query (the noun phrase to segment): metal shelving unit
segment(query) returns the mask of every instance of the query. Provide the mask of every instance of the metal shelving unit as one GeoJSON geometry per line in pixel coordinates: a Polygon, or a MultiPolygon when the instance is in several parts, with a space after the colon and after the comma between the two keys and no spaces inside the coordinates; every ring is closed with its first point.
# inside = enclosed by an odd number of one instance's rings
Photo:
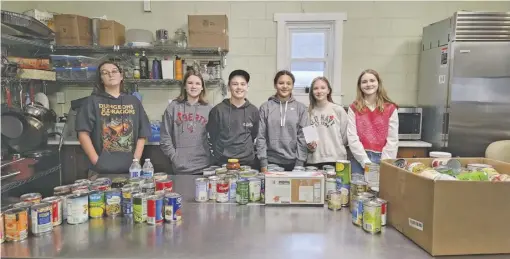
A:
{"type": "Polygon", "coordinates": [[[11,46],[9,45],[14,46],[18,48],[41,48],[47,50],[51,50],[51,45],[47,44],[37,41],[26,39],[10,35],[6,35],[2,34],[1,37],[1,44],[4,45],[11,46]]]}
{"type": "MultiPolygon", "coordinates": [[[[182,84],[182,80],[166,79],[125,79],[124,82],[130,84],[144,84],[148,85],[155,84],[178,85],[182,84]]],[[[77,84],[88,84],[96,82],[93,80],[57,80],[56,82],[62,83],[77,84]]],[[[221,79],[215,79],[213,80],[206,80],[205,82],[206,86],[209,85],[216,85],[223,84],[223,80],[221,79]]]]}
{"type": "Polygon", "coordinates": [[[143,47],[117,46],[106,47],[102,46],[60,46],[52,45],[50,48],[55,52],[60,52],[64,51],[68,53],[71,52],[82,52],[105,53],[116,53],[114,52],[123,53],[131,53],[145,51],[148,55],[153,54],[165,54],[188,55],[210,55],[223,56],[229,52],[220,48],[185,48],[187,49],[179,48],[174,46],[158,45],[143,47]]]}
{"type": "Polygon", "coordinates": [[[16,180],[11,182],[11,181],[6,180],[2,181],[1,192],[2,193],[4,193],[12,189],[16,188],[29,182],[33,181],[37,179],[56,172],[59,172],[61,167],[62,166],[58,165],[56,166],[51,168],[47,170],[40,172],[39,172],[28,178],[23,180],[16,180]]]}

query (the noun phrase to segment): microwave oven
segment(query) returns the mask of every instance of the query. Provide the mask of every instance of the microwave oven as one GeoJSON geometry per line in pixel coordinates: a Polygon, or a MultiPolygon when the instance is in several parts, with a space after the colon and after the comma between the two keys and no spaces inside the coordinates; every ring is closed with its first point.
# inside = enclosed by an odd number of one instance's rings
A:
{"type": "Polygon", "coordinates": [[[406,107],[398,108],[399,126],[398,132],[399,136],[399,140],[420,140],[422,131],[422,108],[406,107]]]}

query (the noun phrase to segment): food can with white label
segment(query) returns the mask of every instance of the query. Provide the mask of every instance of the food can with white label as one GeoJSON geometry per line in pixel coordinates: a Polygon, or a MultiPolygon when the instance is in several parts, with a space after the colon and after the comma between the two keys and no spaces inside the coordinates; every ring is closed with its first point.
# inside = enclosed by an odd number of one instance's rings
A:
{"type": "Polygon", "coordinates": [[[121,196],[122,198],[121,190],[116,188],[114,188],[107,191],[105,191],[105,199],[106,215],[109,217],[115,217],[120,215],[122,210],[121,209],[121,196]]]}
{"type": "Polygon", "coordinates": [[[88,202],[88,192],[81,192],[69,195],[66,200],[67,212],[67,224],[78,224],[83,223],[87,221],[89,217],[88,208],[89,207],[88,202]]]}
{"type": "Polygon", "coordinates": [[[350,196],[349,194],[350,190],[350,186],[349,184],[346,184],[342,185],[339,191],[341,195],[341,206],[344,207],[348,207],[349,205],[349,200],[350,196]]]}
{"type": "Polygon", "coordinates": [[[238,178],[236,174],[227,174],[224,179],[224,180],[228,182],[229,186],[229,190],[228,195],[229,200],[234,201],[236,200],[236,190],[237,182],[238,178]]]}
{"type": "Polygon", "coordinates": [[[36,204],[31,207],[31,232],[37,236],[49,233],[53,230],[52,215],[52,205],[48,203],[42,203],[36,204]]]}
{"type": "Polygon", "coordinates": [[[229,194],[230,188],[229,181],[225,180],[219,180],[216,184],[217,189],[216,194],[216,201],[220,203],[224,203],[229,201],[229,194]]]}
{"type": "Polygon", "coordinates": [[[217,188],[216,186],[217,182],[221,179],[217,176],[211,176],[207,179],[209,179],[208,192],[209,201],[210,200],[216,201],[216,194],[217,188]]]}
{"type": "Polygon", "coordinates": [[[208,182],[207,178],[201,177],[195,179],[195,201],[200,202],[206,202],[208,199],[208,182]]]}
{"type": "Polygon", "coordinates": [[[334,178],[328,178],[326,179],[325,188],[325,193],[326,201],[329,200],[330,196],[330,193],[335,191],[337,190],[337,186],[336,179],[334,178]]]}
{"type": "Polygon", "coordinates": [[[249,201],[252,202],[256,202],[260,201],[261,189],[261,179],[253,177],[254,178],[249,178],[249,201]]]}
{"type": "Polygon", "coordinates": [[[156,189],[155,190],[155,186],[154,182],[148,182],[142,185],[142,192],[147,194],[148,195],[152,195],[154,194],[156,189]]]}
{"type": "Polygon", "coordinates": [[[376,198],[375,201],[381,204],[381,226],[385,226],[386,225],[387,217],[387,201],[379,198],[376,198]]]}
{"type": "Polygon", "coordinates": [[[45,202],[51,204],[52,208],[52,220],[53,226],[57,226],[62,224],[63,218],[63,199],[60,197],[55,196],[51,196],[43,199],[42,202],[45,202]]]}

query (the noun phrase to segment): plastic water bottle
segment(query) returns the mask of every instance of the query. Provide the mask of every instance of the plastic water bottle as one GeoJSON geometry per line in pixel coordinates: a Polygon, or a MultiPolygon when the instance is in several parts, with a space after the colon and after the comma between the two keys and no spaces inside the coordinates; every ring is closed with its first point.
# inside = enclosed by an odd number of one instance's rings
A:
{"type": "Polygon", "coordinates": [[[137,178],[141,176],[142,167],[141,166],[138,159],[133,159],[133,161],[129,169],[130,177],[131,178],[137,178]]]}
{"type": "Polygon", "coordinates": [[[147,158],[146,160],[145,158],[145,163],[143,164],[142,171],[142,178],[149,179],[153,178],[154,172],[154,168],[152,163],[151,163],[149,158],[147,158]]]}

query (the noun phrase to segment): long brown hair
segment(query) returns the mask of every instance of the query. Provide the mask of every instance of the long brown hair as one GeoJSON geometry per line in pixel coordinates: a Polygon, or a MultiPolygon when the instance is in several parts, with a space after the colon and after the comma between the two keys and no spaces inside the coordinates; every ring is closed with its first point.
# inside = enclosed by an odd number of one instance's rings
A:
{"type": "MultiPolygon", "coordinates": [[[[101,77],[101,69],[104,65],[109,64],[111,64],[115,66],[118,70],[121,76],[124,76],[123,71],[120,66],[116,63],[111,61],[105,61],[101,63],[100,64],[97,68],[97,70],[96,75],[97,73],[96,80],[96,88],[104,92],[105,91],[105,87],[103,81],[101,77]]],[[[120,92],[125,92],[124,85],[124,79],[122,79],[120,83],[120,92]]]]}
{"type": "Polygon", "coordinates": [[[363,112],[366,106],[364,99],[364,95],[361,89],[361,81],[362,77],[366,74],[371,74],[375,76],[378,82],[377,96],[376,101],[376,107],[380,112],[384,111],[384,103],[388,103],[396,105],[388,96],[386,91],[383,86],[382,80],[378,72],[372,69],[366,69],[359,75],[357,83],[357,94],[356,99],[354,105],[358,112],[363,112]]]}
{"type": "Polygon", "coordinates": [[[309,100],[310,104],[308,110],[310,114],[315,106],[316,108],[317,102],[313,94],[313,92],[314,84],[318,81],[322,81],[326,83],[329,90],[329,92],[327,95],[327,100],[332,103],[334,103],[332,99],[332,89],[331,85],[329,81],[326,77],[321,76],[314,78],[311,83],[311,88],[309,92],[309,100]]]}
{"type": "Polygon", "coordinates": [[[208,103],[205,96],[206,96],[206,90],[205,83],[202,76],[199,72],[192,69],[188,71],[187,72],[184,77],[182,82],[180,94],[176,99],[178,102],[182,102],[187,100],[186,84],[189,77],[192,76],[196,76],[201,80],[202,86],[202,90],[200,94],[199,93],[199,98],[198,102],[203,105],[207,104],[208,103]]]}

